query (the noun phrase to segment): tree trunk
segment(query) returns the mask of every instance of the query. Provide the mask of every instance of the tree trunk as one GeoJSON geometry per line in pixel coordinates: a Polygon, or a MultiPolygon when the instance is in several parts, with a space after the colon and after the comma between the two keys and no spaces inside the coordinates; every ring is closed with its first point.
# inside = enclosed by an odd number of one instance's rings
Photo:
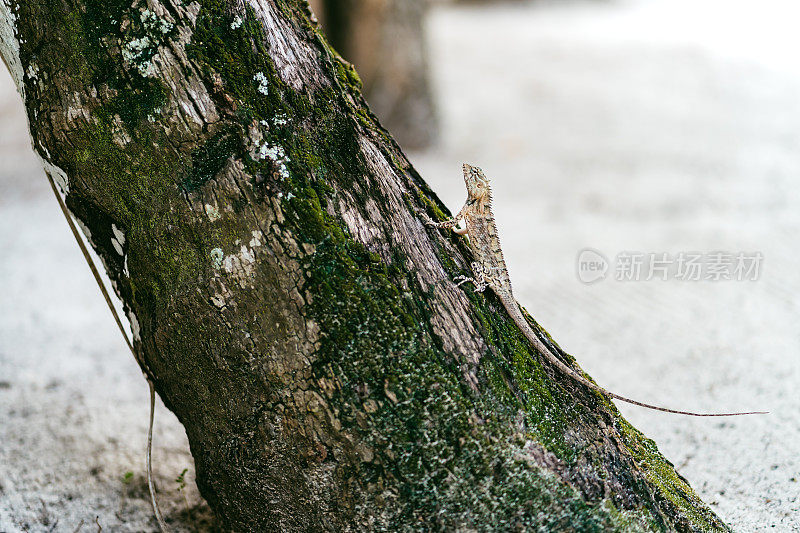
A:
{"type": "MultiPolygon", "coordinates": [[[[182,2],[177,0],[23,2],[0,0],[0,51],[24,98],[34,147],[107,270],[130,321],[140,366],[155,382],[159,395],[185,426],[196,465],[199,488],[225,528],[240,531],[453,530],[726,530],[649,440],[622,419],[613,404],[542,363],[492,293],[475,294],[450,282],[467,271],[470,258],[463,241],[421,225],[419,210],[441,217],[446,210],[363,103],[356,74],[325,43],[304,1],[255,0],[182,2]]],[[[573,362],[545,335],[553,350],[573,362]]]]}
{"type": "Polygon", "coordinates": [[[312,4],[333,47],[355,66],[363,83],[363,90],[370,107],[404,149],[423,149],[434,143],[438,135],[439,124],[428,74],[428,45],[424,27],[425,17],[431,0],[315,0],[312,4]]]}

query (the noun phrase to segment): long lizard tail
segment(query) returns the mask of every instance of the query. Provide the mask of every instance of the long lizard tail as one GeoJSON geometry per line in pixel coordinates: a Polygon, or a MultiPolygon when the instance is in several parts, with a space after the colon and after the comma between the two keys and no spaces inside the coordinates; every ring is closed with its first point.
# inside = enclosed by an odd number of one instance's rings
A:
{"type": "Polygon", "coordinates": [[[749,412],[717,413],[697,413],[666,408],[637,401],[609,391],[599,386],[582,376],[559,359],[550,351],[534,332],[524,317],[515,300],[501,297],[501,300],[509,313],[522,330],[528,339],[535,347],[542,354],[561,371],[587,387],[609,397],[635,405],[663,412],[700,417],[712,417],[735,416],[758,414],[767,414],[768,412],[759,411],[749,412]]]}

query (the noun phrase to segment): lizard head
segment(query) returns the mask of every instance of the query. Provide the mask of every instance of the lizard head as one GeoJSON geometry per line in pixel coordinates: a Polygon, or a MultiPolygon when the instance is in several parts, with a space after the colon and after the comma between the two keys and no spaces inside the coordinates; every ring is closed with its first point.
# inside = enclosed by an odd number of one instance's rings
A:
{"type": "Polygon", "coordinates": [[[463,173],[468,195],[468,200],[477,203],[479,212],[483,213],[486,206],[491,206],[491,191],[488,178],[486,177],[481,169],[465,163],[463,166],[463,173]]]}

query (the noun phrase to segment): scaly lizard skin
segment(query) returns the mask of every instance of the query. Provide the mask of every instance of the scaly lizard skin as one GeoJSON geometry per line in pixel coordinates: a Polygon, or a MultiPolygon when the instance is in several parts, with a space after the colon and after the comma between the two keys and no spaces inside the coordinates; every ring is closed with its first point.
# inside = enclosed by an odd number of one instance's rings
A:
{"type": "Polygon", "coordinates": [[[480,168],[464,164],[463,170],[468,196],[467,201],[455,217],[444,222],[436,223],[427,218],[426,224],[433,227],[453,229],[459,235],[468,235],[470,246],[477,261],[470,263],[475,277],[457,276],[458,285],[471,281],[475,286],[475,292],[482,292],[489,286],[498,297],[509,314],[538,352],[565,374],[587,387],[608,397],[651,409],[672,413],[695,416],[734,416],[752,414],[765,414],[763,412],[719,413],[698,413],[669,409],[644,403],[624,397],[609,391],[593,383],[568,366],[554,355],[537,336],[524,317],[513,295],[509,274],[505,263],[491,206],[492,199],[489,181],[480,168]],[[465,223],[463,228],[458,227],[459,222],[465,223]]]}

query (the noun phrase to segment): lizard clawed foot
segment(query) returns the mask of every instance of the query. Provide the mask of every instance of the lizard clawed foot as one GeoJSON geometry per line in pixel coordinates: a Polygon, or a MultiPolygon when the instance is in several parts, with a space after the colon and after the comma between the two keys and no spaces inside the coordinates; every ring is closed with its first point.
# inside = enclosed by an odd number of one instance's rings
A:
{"type": "Polygon", "coordinates": [[[459,281],[456,283],[456,287],[460,286],[465,283],[470,282],[474,284],[475,288],[473,292],[479,293],[483,292],[489,286],[485,281],[478,279],[477,281],[475,278],[462,275],[454,277],[453,281],[459,281]]]}

